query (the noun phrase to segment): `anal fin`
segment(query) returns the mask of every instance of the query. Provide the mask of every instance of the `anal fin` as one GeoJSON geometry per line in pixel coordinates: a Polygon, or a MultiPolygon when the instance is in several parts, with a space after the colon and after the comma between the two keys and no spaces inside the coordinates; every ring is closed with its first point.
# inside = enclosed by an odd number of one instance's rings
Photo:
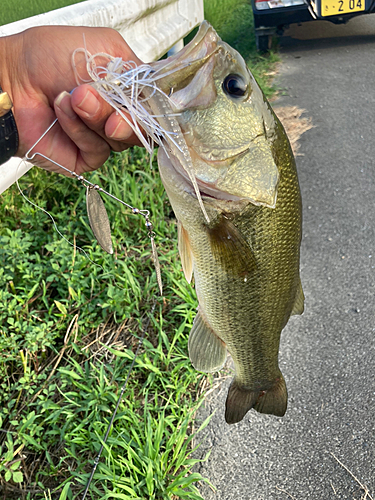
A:
{"type": "Polygon", "coordinates": [[[189,336],[188,346],[190,359],[193,365],[196,370],[210,373],[215,372],[221,369],[225,363],[227,355],[226,346],[214,332],[207,322],[203,318],[200,310],[199,309],[194,320],[193,326],[189,336]]]}
{"type": "Polygon", "coordinates": [[[295,300],[291,315],[301,315],[304,311],[304,303],[305,299],[301,281],[299,278],[299,284],[297,288],[295,300]]]}

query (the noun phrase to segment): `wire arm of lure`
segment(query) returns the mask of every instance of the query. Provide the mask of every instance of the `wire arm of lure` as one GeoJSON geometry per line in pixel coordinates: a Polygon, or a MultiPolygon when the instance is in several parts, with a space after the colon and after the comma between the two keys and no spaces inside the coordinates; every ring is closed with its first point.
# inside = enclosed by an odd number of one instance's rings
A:
{"type": "MultiPolygon", "coordinates": [[[[36,156],[40,156],[60,168],[74,177],[86,187],[86,202],[88,215],[91,228],[100,246],[110,254],[114,254],[111,239],[111,232],[107,213],[101,197],[94,192],[97,191],[102,193],[130,209],[133,214],[143,216],[145,220],[145,224],[150,240],[152,252],[152,259],[154,264],[159,291],[162,296],[162,288],[161,271],[154,237],[153,226],[149,217],[151,213],[147,210],[143,210],[136,208],[113,195],[98,185],[91,182],[82,176],[37,151],[31,154],[32,151],[52,128],[58,121],[56,118],[54,121],[30,149],[26,152],[25,159],[30,161],[34,160],[36,156]]],[[[61,235],[56,226],[54,219],[52,218],[54,224],[57,231],[61,235]]]]}
{"type": "Polygon", "coordinates": [[[66,172],[70,174],[83,184],[86,187],[94,188],[95,189],[110,197],[116,201],[131,209],[134,214],[139,214],[148,219],[149,215],[149,210],[141,210],[130,205],[107,191],[98,185],[91,182],[82,176],[60,164],[52,159],[43,154],[39,152],[30,153],[52,128],[56,124],[58,120],[56,118],[54,121],[46,130],[33,146],[29,149],[25,155],[24,159],[30,161],[34,160],[37,155],[52,163],[66,172]]]}

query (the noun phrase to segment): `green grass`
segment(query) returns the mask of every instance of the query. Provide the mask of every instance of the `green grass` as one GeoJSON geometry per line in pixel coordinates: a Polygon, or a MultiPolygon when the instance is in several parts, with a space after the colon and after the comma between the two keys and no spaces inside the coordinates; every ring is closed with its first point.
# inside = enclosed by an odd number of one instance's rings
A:
{"type": "Polygon", "coordinates": [[[7,0],[2,0],[0,12],[0,26],[17,21],[22,19],[51,11],[63,7],[81,2],[86,0],[7,0]]]}
{"type": "MultiPolygon", "coordinates": [[[[87,221],[84,188],[71,179],[34,169],[21,179],[21,188],[31,200],[50,212],[66,238],[85,249],[87,255],[73,249],[56,232],[47,216],[23,200],[15,185],[0,196],[0,418],[0,494],[7,499],[80,499],[135,352],[136,347],[158,289],[151,254],[150,242],[143,220],[107,197],[104,201],[110,217],[115,251],[114,256],[106,255],[95,242],[87,221]]],[[[149,161],[143,150],[136,148],[114,155],[91,179],[133,206],[149,210],[154,227],[164,286],[164,298],[159,299],[140,354],[136,362],[87,498],[94,500],[109,498],[130,499],[201,499],[195,484],[204,479],[192,469],[197,461],[192,458],[195,413],[201,401],[201,388],[207,379],[193,369],[187,355],[187,340],[197,306],[195,290],[184,280],[176,246],[177,238],[176,224],[156,168],[150,170],[149,161]]],[[[240,0],[210,0],[206,5],[205,15],[225,40],[241,52],[269,96],[273,91],[266,76],[276,59],[275,53],[267,57],[256,54],[250,2],[240,0]]],[[[26,1],[12,6],[13,10],[35,4],[26,1]]]]}
{"type": "MultiPolygon", "coordinates": [[[[106,197],[105,202],[110,217],[115,245],[115,257],[105,255],[93,239],[85,214],[85,190],[70,179],[35,169],[22,179],[22,188],[32,200],[50,212],[67,238],[84,248],[93,263],[83,254],[72,249],[54,230],[47,216],[24,202],[14,186],[2,195],[0,209],[4,215],[0,227],[0,381],[0,477],[0,484],[8,498],[21,498],[19,484],[31,493],[25,498],[42,499],[49,490],[52,498],[59,498],[64,484],[70,484],[66,491],[68,498],[76,498],[83,488],[93,460],[98,450],[132,359],[137,342],[157,291],[149,240],[143,220],[106,197]],[[34,468],[36,456],[41,462],[34,468]]],[[[142,150],[136,149],[115,156],[92,179],[135,206],[149,209],[154,224],[165,290],[164,299],[159,301],[141,352],[138,357],[91,489],[91,498],[200,498],[192,483],[202,478],[190,470],[196,461],[189,459],[192,419],[198,404],[196,395],[203,376],[195,372],[187,358],[187,338],[197,306],[194,290],[183,281],[175,243],[177,238],[175,220],[169,217],[170,209],[156,169],[151,170],[142,150]]]]}

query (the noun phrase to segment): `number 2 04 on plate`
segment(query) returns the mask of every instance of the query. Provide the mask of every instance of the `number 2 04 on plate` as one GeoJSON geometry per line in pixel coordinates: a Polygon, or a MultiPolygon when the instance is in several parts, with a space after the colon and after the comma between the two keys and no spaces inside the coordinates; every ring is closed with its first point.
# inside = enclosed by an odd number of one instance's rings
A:
{"type": "Polygon", "coordinates": [[[365,0],[321,0],[321,16],[324,17],[328,16],[346,14],[365,10],[365,0]]]}

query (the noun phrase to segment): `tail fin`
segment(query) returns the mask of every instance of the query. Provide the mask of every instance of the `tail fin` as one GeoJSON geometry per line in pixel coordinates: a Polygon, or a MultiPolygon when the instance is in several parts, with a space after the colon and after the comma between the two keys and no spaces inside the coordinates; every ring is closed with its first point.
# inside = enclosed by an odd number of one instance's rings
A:
{"type": "Polygon", "coordinates": [[[238,422],[242,420],[246,413],[252,408],[253,408],[257,401],[259,393],[258,391],[254,391],[248,390],[241,388],[235,379],[234,379],[229,389],[227,397],[226,404],[225,419],[228,424],[233,424],[238,422]]]}
{"type": "Polygon", "coordinates": [[[275,380],[273,385],[268,390],[248,390],[244,388],[234,379],[229,389],[226,404],[225,420],[229,425],[241,421],[247,412],[252,408],[261,413],[272,414],[278,416],[284,416],[287,406],[287,391],[285,381],[281,373],[280,376],[275,380]]]}

